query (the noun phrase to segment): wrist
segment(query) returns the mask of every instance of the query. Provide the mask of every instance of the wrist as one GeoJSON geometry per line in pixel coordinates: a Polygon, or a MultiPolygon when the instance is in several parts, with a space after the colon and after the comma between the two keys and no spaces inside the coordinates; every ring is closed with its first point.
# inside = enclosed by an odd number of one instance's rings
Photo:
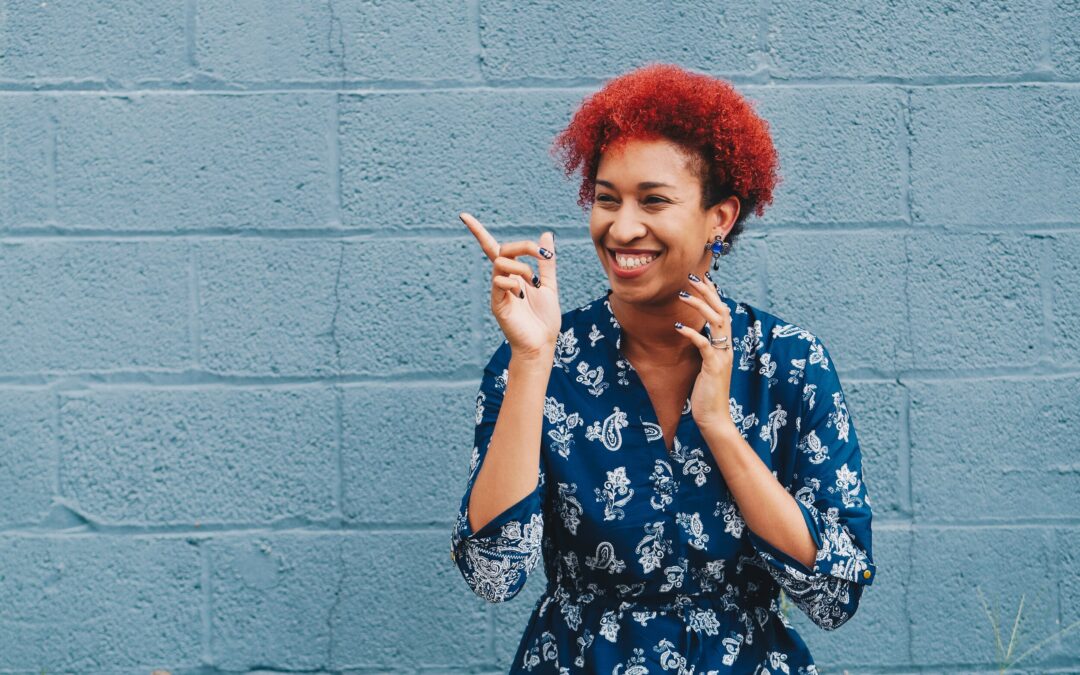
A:
{"type": "Polygon", "coordinates": [[[510,367],[517,367],[514,369],[522,369],[538,371],[549,371],[553,365],[554,361],[555,349],[553,345],[549,348],[511,350],[510,367]]]}
{"type": "Polygon", "coordinates": [[[699,423],[698,426],[703,436],[717,440],[724,443],[729,443],[738,440],[742,440],[742,435],[737,426],[730,419],[712,422],[699,423]]]}

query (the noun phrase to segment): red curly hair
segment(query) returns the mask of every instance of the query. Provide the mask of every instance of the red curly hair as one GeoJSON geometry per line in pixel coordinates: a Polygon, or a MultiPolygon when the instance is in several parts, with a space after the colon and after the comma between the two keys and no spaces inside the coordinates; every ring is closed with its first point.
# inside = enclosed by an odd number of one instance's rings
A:
{"type": "Polygon", "coordinates": [[[760,217],[773,198],[773,190],[780,180],[777,173],[778,156],[771,139],[768,123],[754,112],[752,103],[739,94],[728,81],[688,71],[674,64],[652,63],[610,80],[599,90],[585,99],[566,128],[556,136],[550,153],[558,157],[568,177],[582,167],[582,176],[578,204],[589,209],[595,197],[595,177],[602,153],[617,140],[663,137],[687,149],[691,168],[700,176],[702,185],[702,208],[707,209],[734,194],[740,199],[740,213],[726,240],[731,243],[742,230],[744,221],[752,211],[760,217]]]}

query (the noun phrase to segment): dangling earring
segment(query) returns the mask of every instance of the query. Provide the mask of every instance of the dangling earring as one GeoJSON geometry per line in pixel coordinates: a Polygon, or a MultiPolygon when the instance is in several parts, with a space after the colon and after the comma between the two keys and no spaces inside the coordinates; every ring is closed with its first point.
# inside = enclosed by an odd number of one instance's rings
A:
{"type": "Polygon", "coordinates": [[[717,235],[711,244],[706,244],[704,248],[707,250],[711,249],[713,256],[713,263],[712,267],[714,271],[718,270],[719,266],[718,260],[720,255],[726,255],[730,252],[731,246],[730,242],[723,241],[722,236],[717,235]]]}

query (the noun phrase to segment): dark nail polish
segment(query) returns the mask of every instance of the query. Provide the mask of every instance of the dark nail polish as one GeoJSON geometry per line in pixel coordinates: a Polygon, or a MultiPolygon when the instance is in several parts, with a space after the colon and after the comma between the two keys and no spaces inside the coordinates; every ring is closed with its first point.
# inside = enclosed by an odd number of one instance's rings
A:
{"type": "Polygon", "coordinates": [[[532,281],[534,287],[538,288],[541,286],[541,282],[539,277],[535,274],[533,274],[532,281]]]}
{"type": "Polygon", "coordinates": [[[705,274],[705,277],[712,281],[712,278],[709,272],[706,270],[704,274],[705,274]]]}
{"type": "Polygon", "coordinates": [[[554,254],[543,247],[539,247],[538,252],[546,259],[551,259],[554,254]]]}
{"type": "Polygon", "coordinates": [[[702,280],[694,274],[690,273],[688,276],[688,278],[695,282],[699,282],[702,280]]]}
{"type": "Polygon", "coordinates": [[[523,299],[525,298],[525,295],[523,290],[519,290],[519,297],[523,299]]]}
{"type": "Polygon", "coordinates": [[[684,326],[683,325],[681,322],[677,321],[675,323],[675,327],[680,329],[684,326]]]}
{"type": "Polygon", "coordinates": [[[689,293],[683,290],[679,290],[679,295],[685,298],[691,297],[689,293]]]}

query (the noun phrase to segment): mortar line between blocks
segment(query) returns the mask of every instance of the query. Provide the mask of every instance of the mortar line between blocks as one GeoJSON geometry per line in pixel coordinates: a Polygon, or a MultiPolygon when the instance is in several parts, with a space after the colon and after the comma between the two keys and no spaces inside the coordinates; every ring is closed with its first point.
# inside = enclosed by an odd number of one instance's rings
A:
{"type": "Polygon", "coordinates": [[[48,96],[46,102],[48,113],[47,154],[48,207],[49,219],[56,223],[60,222],[58,200],[58,181],[57,177],[59,120],[58,115],[59,99],[55,96],[48,96]]]}
{"type": "Polygon", "coordinates": [[[478,81],[484,81],[483,66],[483,44],[479,0],[465,0],[467,14],[473,28],[471,37],[473,42],[472,47],[474,54],[474,66],[476,70],[476,77],[478,81]]]}
{"type": "Polygon", "coordinates": [[[197,244],[193,242],[188,244],[188,328],[192,369],[197,370],[201,369],[201,327],[199,317],[199,307],[200,303],[197,252],[197,244]]]}
{"type": "Polygon", "coordinates": [[[196,27],[197,8],[196,4],[197,0],[187,0],[185,8],[185,57],[189,66],[191,67],[193,71],[197,71],[196,52],[196,27]]]}
{"type": "Polygon", "coordinates": [[[210,558],[210,553],[206,546],[208,540],[200,541],[199,548],[201,556],[201,572],[202,594],[201,602],[202,648],[202,656],[204,665],[209,666],[213,665],[212,644],[212,594],[211,590],[212,576],[212,566],[210,558]]]}
{"type": "Polygon", "coordinates": [[[340,136],[341,114],[341,94],[335,92],[333,96],[332,108],[330,112],[329,147],[329,163],[330,193],[331,204],[334,212],[333,217],[333,225],[340,227],[344,223],[343,208],[341,152],[340,136]]]}

